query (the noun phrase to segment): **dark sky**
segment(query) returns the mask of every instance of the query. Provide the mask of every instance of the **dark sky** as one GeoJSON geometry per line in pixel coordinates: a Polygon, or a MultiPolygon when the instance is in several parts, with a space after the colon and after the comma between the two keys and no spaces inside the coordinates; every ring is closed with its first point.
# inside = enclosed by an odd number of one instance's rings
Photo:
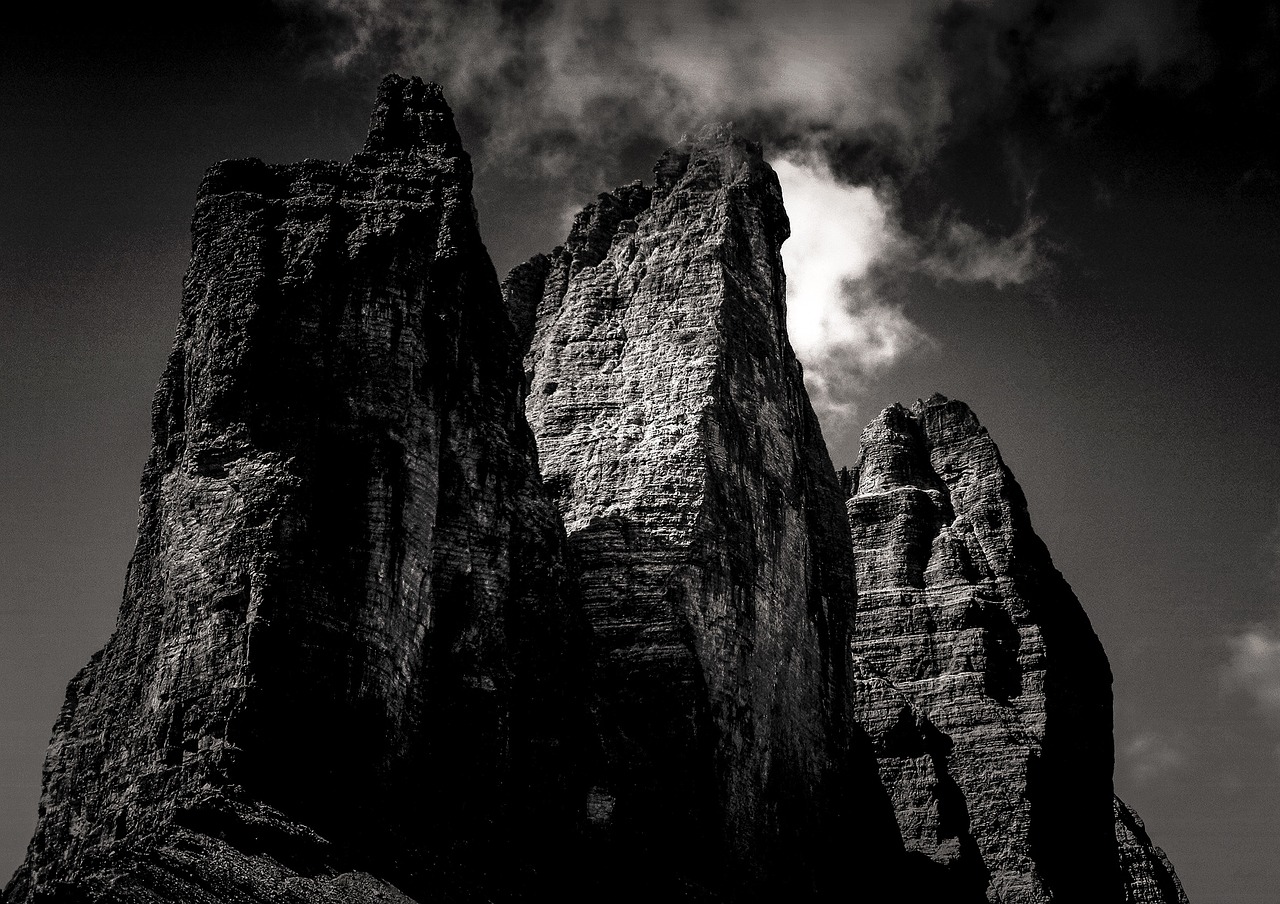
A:
{"type": "Polygon", "coordinates": [[[194,4],[180,22],[135,18],[117,8],[69,21],[65,10],[0,35],[0,475],[6,507],[0,537],[0,874],[16,868],[35,822],[42,756],[68,680],[110,633],[135,532],[138,476],[149,447],[149,406],[176,324],[194,193],[206,165],[231,156],[346,158],[361,145],[377,77],[392,69],[441,81],[475,159],[481,228],[500,272],[562,239],[571,211],[609,186],[644,177],[661,146],[708,119],[729,119],[760,137],[782,172],[794,226],[793,309],[816,337],[803,350],[836,464],[855,462],[857,432],[880,406],[941,391],[973,405],[1025,489],[1035,525],[1092,618],[1115,670],[1116,785],[1175,863],[1192,902],[1274,902],[1280,873],[1280,426],[1280,179],[1277,4],[942,2],[797,3],[648,4],[290,0],[286,2],[194,4]]]}

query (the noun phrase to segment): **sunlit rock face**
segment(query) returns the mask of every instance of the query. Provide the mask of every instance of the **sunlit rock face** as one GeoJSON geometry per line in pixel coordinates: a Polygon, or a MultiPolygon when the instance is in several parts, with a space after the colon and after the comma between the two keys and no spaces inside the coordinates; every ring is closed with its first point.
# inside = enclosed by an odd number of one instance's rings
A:
{"type": "Polygon", "coordinates": [[[1187,904],[1187,898],[1173,867],[1162,849],[1152,842],[1141,819],[1136,812],[1116,796],[1113,801],[1116,823],[1116,833],[1121,866],[1126,878],[1125,904],[1187,904]]]}
{"type": "MultiPolygon", "coordinates": [[[[1144,897],[1136,889],[1155,886],[1134,872],[1152,857],[1135,854],[1134,832],[1119,823],[1112,792],[1111,673],[1086,615],[1030,526],[1025,499],[987,432],[965,404],[936,396],[913,406],[887,408],[865,430],[848,509],[858,566],[859,620],[853,641],[859,718],[868,726],[908,849],[933,862],[936,876],[959,899],[999,902],[1178,901],[1178,896],[1144,897]]],[[[1159,892],[1176,887],[1173,878],[1159,892]]]]}
{"type": "Polygon", "coordinates": [[[849,718],[848,642],[855,597],[853,562],[838,484],[785,332],[785,288],[779,249],[789,230],[777,179],[755,145],[715,127],[663,154],[652,190],[635,183],[605,196],[580,214],[566,245],[515,269],[504,285],[513,320],[528,340],[526,411],[537,438],[544,481],[558,502],[581,573],[583,598],[599,657],[599,696],[604,749],[599,794],[612,802],[600,830],[702,886],[764,892],[873,894],[872,865],[883,867],[900,844],[863,735],[849,718]]]}
{"type": "Polygon", "coordinates": [[[143,475],[139,534],[115,634],[71,684],[47,758],[40,821],[25,863],[5,893],[7,901],[406,901],[386,877],[448,890],[450,869],[502,849],[506,835],[551,839],[576,805],[572,759],[585,711],[561,519],[542,491],[532,436],[523,417],[519,355],[473,212],[470,165],[438,87],[390,76],[381,86],[366,147],[347,164],[313,161],[275,167],[248,159],[214,165],[200,188],[193,225],[193,250],[176,342],[154,403],[154,447],[143,475]]]}

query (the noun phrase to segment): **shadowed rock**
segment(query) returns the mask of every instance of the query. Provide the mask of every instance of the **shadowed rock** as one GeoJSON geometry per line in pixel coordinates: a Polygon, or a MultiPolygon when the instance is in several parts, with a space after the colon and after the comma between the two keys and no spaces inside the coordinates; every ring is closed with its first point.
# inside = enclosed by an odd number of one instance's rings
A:
{"type": "Polygon", "coordinates": [[[381,85],[366,148],[348,164],[314,161],[276,167],[247,159],[214,165],[200,186],[178,338],[154,401],[154,448],[143,475],[139,535],[114,636],[72,683],[47,757],[39,826],[5,900],[216,901],[407,900],[385,879],[462,894],[494,883],[476,866],[501,852],[512,875],[521,869],[507,836],[521,834],[520,852],[531,854],[563,833],[581,799],[573,779],[584,679],[574,648],[576,606],[565,568],[561,519],[542,491],[533,442],[521,409],[519,361],[493,269],[479,236],[471,199],[471,168],[438,87],[390,76],[381,85]]]}

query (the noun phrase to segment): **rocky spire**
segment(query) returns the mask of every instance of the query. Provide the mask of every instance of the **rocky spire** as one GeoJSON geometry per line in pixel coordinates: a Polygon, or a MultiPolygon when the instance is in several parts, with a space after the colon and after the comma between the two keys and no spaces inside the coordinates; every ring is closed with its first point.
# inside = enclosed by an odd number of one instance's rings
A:
{"type": "Polygon", "coordinates": [[[544,479],[557,500],[582,572],[583,601],[597,641],[606,758],[597,789],[601,832],[631,841],[619,870],[655,881],[652,864],[703,887],[760,895],[846,894],[852,885],[872,894],[874,872],[901,849],[864,737],[849,717],[848,639],[854,607],[853,562],[838,483],[785,332],[785,289],[779,249],[789,230],[778,181],[756,145],[719,126],[666,151],[656,166],[656,186],[621,188],[580,213],[566,245],[515,270],[504,286],[510,311],[529,336],[527,414],[537,437],[544,479]]]}
{"type": "Polygon", "coordinates": [[[583,658],[574,658],[576,600],[565,568],[563,527],[541,488],[533,442],[521,409],[519,361],[493,269],[479,238],[471,201],[471,170],[438,87],[391,76],[382,83],[366,149],[350,163],[229,161],[210,169],[199,192],[178,337],[154,401],[154,446],[143,476],[139,535],[114,636],[71,684],[47,760],[40,821],[27,860],[5,893],[6,901],[320,901],[407,900],[388,880],[441,893],[487,885],[493,859],[534,853],[572,821],[581,798],[571,776],[585,717],[583,658]]]}
{"type": "Polygon", "coordinates": [[[461,140],[455,126],[452,112],[445,100],[440,85],[425,83],[417,77],[407,79],[391,74],[380,83],[364,149],[365,154],[417,153],[437,156],[444,159],[463,157],[461,140]]]}
{"type": "Polygon", "coordinates": [[[848,510],[858,565],[860,616],[852,647],[859,676],[858,712],[875,739],[881,771],[909,849],[928,858],[952,899],[1037,904],[1072,901],[1177,903],[1178,897],[1131,897],[1138,881],[1131,868],[1143,843],[1117,822],[1112,791],[1111,676],[1107,660],[1083,610],[1030,526],[1025,499],[986,430],[965,404],[936,395],[909,408],[893,405],[866,428],[848,510]]]}

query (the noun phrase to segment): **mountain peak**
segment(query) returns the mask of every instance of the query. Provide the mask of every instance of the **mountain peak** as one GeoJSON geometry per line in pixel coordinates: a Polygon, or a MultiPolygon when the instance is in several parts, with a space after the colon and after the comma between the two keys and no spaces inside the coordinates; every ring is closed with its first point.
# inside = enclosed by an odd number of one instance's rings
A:
{"type": "Polygon", "coordinates": [[[461,140],[454,123],[453,115],[438,84],[424,82],[418,77],[405,78],[396,74],[388,74],[380,83],[364,149],[366,153],[422,151],[442,147],[455,154],[462,151],[461,140]]]}
{"type": "Polygon", "coordinates": [[[763,223],[771,241],[779,245],[790,235],[790,228],[777,176],[764,158],[761,146],[735,130],[731,123],[713,123],[705,126],[692,136],[687,134],[662,154],[654,168],[656,180],[655,193],[657,198],[678,193],[702,194],[732,189],[734,202],[757,205],[763,215],[763,223]]]}

